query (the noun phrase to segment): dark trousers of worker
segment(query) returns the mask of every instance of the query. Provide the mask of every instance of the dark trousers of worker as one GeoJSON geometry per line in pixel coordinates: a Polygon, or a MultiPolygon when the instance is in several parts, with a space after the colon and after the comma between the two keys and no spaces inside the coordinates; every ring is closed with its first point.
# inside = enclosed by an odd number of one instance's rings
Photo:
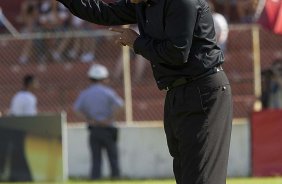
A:
{"type": "Polygon", "coordinates": [[[89,127],[90,133],[90,137],[89,141],[91,150],[92,160],[91,178],[93,179],[97,179],[101,178],[102,153],[102,150],[106,150],[110,165],[111,169],[111,177],[114,178],[118,178],[120,175],[119,164],[118,151],[117,142],[118,132],[117,128],[113,127],[89,127]]]}
{"type": "Polygon", "coordinates": [[[0,175],[8,168],[4,166],[10,165],[8,166],[10,175],[7,179],[9,181],[15,182],[22,181],[32,181],[32,178],[30,170],[27,161],[24,148],[25,148],[24,142],[25,140],[25,133],[20,131],[7,129],[0,129],[0,175]]]}
{"type": "Polygon", "coordinates": [[[232,101],[230,84],[224,72],[220,71],[190,83],[176,87],[168,91],[166,97],[164,113],[164,124],[168,147],[173,159],[173,168],[176,181],[177,184],[226,184],[227,167],[229,152],[231,132],[232,122],[232,101]]]}

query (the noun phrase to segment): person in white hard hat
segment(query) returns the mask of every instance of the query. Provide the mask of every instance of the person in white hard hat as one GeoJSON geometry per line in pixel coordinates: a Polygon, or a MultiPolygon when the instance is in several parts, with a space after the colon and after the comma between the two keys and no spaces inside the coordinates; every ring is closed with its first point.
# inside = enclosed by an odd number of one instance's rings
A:
{"type": "Polygon", "coordinates": [[[92,84],[86,89],[81,92],[74,104],[74,111],[85,118],[88,124],[88,128],[90,132],[89,138],[89,142],[91,150],[92,162],[91,179],[97,179],[101,178],[101,158],[102,150],[106,149],[110,164],[111,168],[111,177],[114,179],[119,178],[120,174],[119,167],[118,150],[117,145],[118,129],[114,125],[116,116],[120,113],[123,108],[124,103],[121,97],[111,88],[107,86],[105,80],[109,77],[109,73],[106,67],[102,65],[98,64],[93,64],[90,68],[88,72],[88,76],[92,84]]]}

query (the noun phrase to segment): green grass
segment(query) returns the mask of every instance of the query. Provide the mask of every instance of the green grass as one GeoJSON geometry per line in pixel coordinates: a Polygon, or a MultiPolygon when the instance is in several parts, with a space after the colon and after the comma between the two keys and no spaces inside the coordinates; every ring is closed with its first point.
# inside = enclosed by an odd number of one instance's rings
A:
{"type": "MultiPolygon", "coordinates": [[[[111,184],[175,184],[175,181],[173,180],[134,180],[116,181],[110,181],[104,180],[106,181],[94,181],[96,182],[87,181],[81,182],[83,181],[73,181],[67,183],[69,184],[111,184]]],[[[273,177],[271,178],[235,178],[229,179],[227,180],[227,184],[282,184],[282,177],[273,177]]]]}
{"type": "Polygon", "coordinates": [[[282,177],[274,177],[270,178],[247,178],[233,179],[229,179],[227,182],[227,184],[282,184],[282,177]]]}
{"type": "MultiPolygon", "coordinates": [[[[108,180],[96,181],[74,180],[67,182],[63,183],[66,184],[175,184],[175,181],[171,179],[172,180],[166,179],[168,180],[122,180],[112,181],[108,180]]],[[[273,177],[271,178],[243,178],[229,179],[227,180],[227,184],[282,184],[282,177],[273,177]]],[[[36,184],[34,183],[15,183],[18,184],[36,184]]],[[[44,183],[40,182],[40,184],[55,184],[55,183],[44,183]]],[[[0,182],[2,184],[9,184],[7,183],[2,183],[0,182]]],[[[60,184],[61,183],[57,183],[56,184],[60,184]]]]}
{"type": "MultiPolygon", "coordinates": [[[[117,181],[108,181],[104,180],[106,181],[94,181],[96,182],[87,181],[81,182],[83,181],[73,181],[67,183],[69,184],[111,184],[175,184],[175,181],[173,180],[135,180],[117,181]]],[[[282,184],[282,177],[278,177],[276,178],[247,178],[229,179],[227,180],[227,184],[282,184]]]]}

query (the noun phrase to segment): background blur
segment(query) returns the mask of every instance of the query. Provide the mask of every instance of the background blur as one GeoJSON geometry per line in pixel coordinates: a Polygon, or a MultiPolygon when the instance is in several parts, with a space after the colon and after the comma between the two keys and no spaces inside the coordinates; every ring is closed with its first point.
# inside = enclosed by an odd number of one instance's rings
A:
{"type": "MultiPolygon", "coordinates": [[[[128,120],[139,121],[157,121],[162,119],[164,92],[158,90],[153,79],[151,70],[148,61],[135,56],[132,51],[124,52],[119,45],[114,44],[114,36],[104,27],[87,23],[70,15],[69,11],[55,1],[43,0],[1,0],[0,5],[4,14],[20,33],[15,38],[3,25],[1,29],[0,58],[1,71],[0,84],[1,88],[0,105],[0,112],[6,113],[11,97],[20,87],[20,78],[27,73],[33,73],[40,78],[41,88],[35,93],[38,98],[40,112],[57,112],[66,111],[68,115],[68,122],[75,122],[80,121],[73,115],[72,105],[79,92],[89,84],[85,73],[92,63],[101,63],[109,68],[111,75],[111,86],[117,90],[121,96],[126,97],[127,104],[132,104],[132,117],[128,120]],[[123,72],[123,54],[129,55],[130,75],[130,80],[125,83],[123,72]],[[125,94],[125,87],[131,91],[130,97],[125,94]],[[52,6],[52,10],[45,11],[48,6],[52,6]]],[[[234,118],[247,118],[252,111],[254,103],[259,94],[255,94],[255,81],[260,79],[254,78],[254,68],[256,55],[260,57],[260,63],[256,63],[263,69],[269,68],[274,59],[282,56],[282,37],[260,29],[258,35],[253,34],[256,25],[244,19],[237,11],[228,11],[225,6],[221,7],[219,2],[216,7],[227,16],[230,23],[230,28],[225,55],[226,59],[224,68],[232,84],[234,99],[234,118]],[[259,50],[254,50],[254,41],[259,41],[259,50]]],[[[125,120],[124,116],[120,120],[125,120]]]]}
{"type": "MultiPolygon", "coordinates": [[[[115,35],[108,31],[107,27],[90,24],[74,17],[62,6],[54,1],[48,0],[1,0],[0,5],[2,12],[0,22],[0,112],[6,115],[12,97],[21,87],[21,78],[28,73],[32,73],[40,80],[40,87],[35,93],[38,99],[38,110],[42,113],[50,112],[57,113],[66,112],[68,125],[72,128],[68,138],[77,144],[69,146],[70,154],[75,155],[75,150],[80,143],[78,140],[85,141],[84,137],[86,133],[76,132],[74,127],[79,127],[82,120],[77,118],[72,111],[73,104],[80,91],[88,86],[87,71],[92,63],[100,63],[108,67],[110,74],[110,85],[125,99],[126,107],[125,114],[119,118],[119,122],[124,125],[132,124],[137,125],[145,122],[152,125],[156,122],[162,122],[163,107],[165,92],[157,90],[148,61],[135,55],[132,51],[114,44],[115,35]]],[[[263,81],[262,71],[267,71],[275,60],[282,57],[282,36],[271,32],[262,28],[256,24],[256,15],[260,8],[258,0],[243,0],[231,1],[213,0],[216,11],[223,14],[229,23],[229,33],[225,53],[225,62],[223,67],[228,76],[232,86],[234,106],[234,122],[238,122],[238,129],[234,128],[236,144],[232,149],[242,152],[243,157],[249,158],[243,166],[249,167],[244,174],[240,173],[240,167],[232,171],[233,175],[244,176],[250,175],[251,162],[250,119],[253,111],[262,109],[261,101],[263,81]]],[[[236,163],[240,158],[231,155],[232,163],[236,163]]],[[[122,145],[126,147],[128,140],[124,137],[122,145]]],[[[79,171],[79,166],[76,171],[69,170],[74,173],[79,171]]],[[[144,133],[139,136],[151,135],[144,133]]],[[[136,176],[145,177],[137,174],[136,176]]]]}

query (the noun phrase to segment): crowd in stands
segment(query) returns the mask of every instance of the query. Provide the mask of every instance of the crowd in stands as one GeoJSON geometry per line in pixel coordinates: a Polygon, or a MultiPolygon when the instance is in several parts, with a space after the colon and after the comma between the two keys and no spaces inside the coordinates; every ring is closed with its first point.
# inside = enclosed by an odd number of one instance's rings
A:
{"type": "MultiPolygon", "coordinates": [[[[96,25],[88,23],[70,14],[70,13],[64,6],[56,1],[48,0],[22,0],[20,11],[15,21],[20,24],[20,33],[44,32],[42,33],[70,30],[94,30],[96,25]]],[[[63,39],[54,41],[44,40],[27,41],[18,60],[19,63],[24,64],[28,63],[31,57],[35,58],[40,54],[40,58],[36,58],[38,62],[43,63],[49,60],[60,62],[65,59],[72,60],[78,59],[83,62],[90,62],[96,59],[94,52],[96,39],[91,40],[91,44],[84,42],[78,39],[63,39]],[[35,53],[33,48],[37,48],[35,53]]],[[[259,0],[207,0],[214,5],[214,11],[219,14],[223,15],[227,21],[228,24],[233,23],[251,23],[254,19],[255,14],[259,0]]],[[[109,2],[112,0],[107,0],[104,2],[109,2]]]]}
{"type": "Polygon", "coordinates": [[[259,4],[260,0],[208,0],[210,1],[214,4],[216,12],[223,14],[225,16],[229,23],[240,23],[242,24],[247,23],[251,23],[255,21],[255,17],[258,7],[259,9],[259,4]]]}
{"type": "Polygon", "coordinates": [[[273,61],[271,66],[268,68],[262,71],[262,99],[261,97],[263,108],[266,109],[268,108],[273,109],[281,109],[282,107],[282,58],[278,58],[273,61]]]}
{"type": "MultiPolygon", "coordinates": [[[[23,0],[21,7],[21,11],[18,19],[24,26],[24,31],[30,31],[35,30],[37,26],[43,28],[46,32],[46,30],[53,31],[60,30],[67,27],[72,26],[75,28],[78,26],[80,27],[82,23],[71,15],[65,7],[61,4],[55,1],[47,0],[23,0]]],[[[256,12],[260,0],[207,0],[214,3],[215,11],[225,16],[229,23],[251,23],[256,12]]]]}
{"type": "MultiPolygon", "coordinates": [[[[81,25],[88,25],[85,23],[71,15],[67,9],[61,4],[55,1],[47,0],[23,0],[21,4],[21,9],[17,20],[21,23],[23,32],[40,31],[54,31],[63,30],[70,27],[75,29],[79,27],[84,27],[81,25]]],[[[214,4],[215,11],[225,16],[229,23],[250,23],[254,21],[254,16],[257,10],[258,5],[260,0],[207,0],[214,4]]],[[[109,2],[109,0],[104,0],[105,2],[109,2]]]]}
{"type": "MultiPolygon", "coordinates": [[[[60,31],[73,30],[90,30],[94,29],[95,25],[86,22],[72,15],[62,4],[55,1],[47,0],[24,0],[21,5],[19,16],[17,18],[17,22],[21,24],[20,33],[32,33],[36,32],[47,33],[60,31]]],[[[75,39],[67,38],[68,39],[50,40],[30,40],[26,43],[18,60],[20,64],[25,64],[31,59],[29,58],[39,56],[41,57],[36,59],[42,64],[48,60],[52,60],[56,62],[61,62],[64,58],[62,57],[68,57],[68,59],[76,59],[79,57],[82,62],[89,62],[95,59],[94,53],[90,52],[90,50],[94,50],[95,44],[95,40],[91,40],[91,45],[83,42],[79,39],[75,39]]]]}

